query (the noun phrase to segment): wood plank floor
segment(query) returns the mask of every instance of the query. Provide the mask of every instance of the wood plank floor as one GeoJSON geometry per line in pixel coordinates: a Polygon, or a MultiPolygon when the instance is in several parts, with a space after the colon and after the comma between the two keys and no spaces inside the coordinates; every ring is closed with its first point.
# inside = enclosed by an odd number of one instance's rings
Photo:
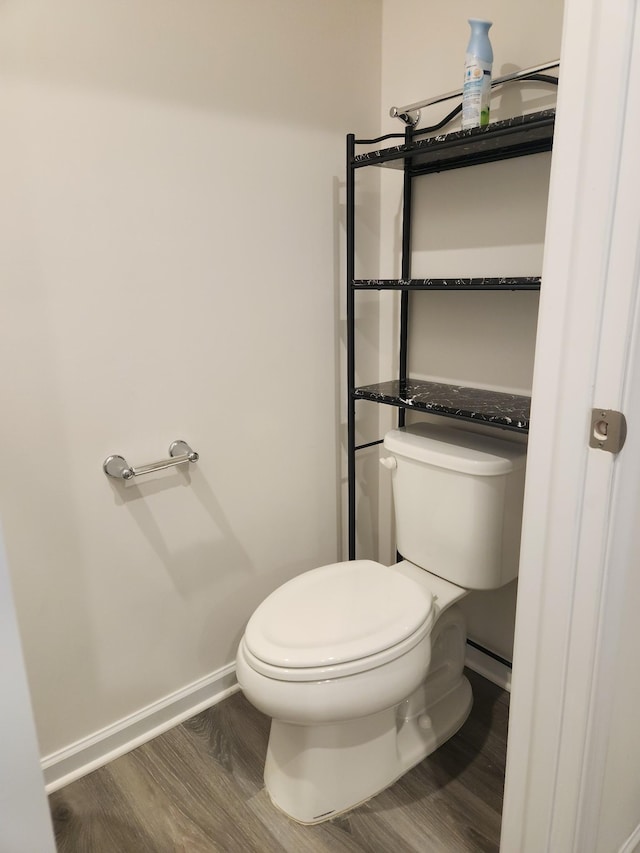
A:
{"type": "Polygon", "coordinates": [[[471,671],[467,673],[474,691],[474,707],[469,719],[457,735],[386,791],[346,815],[312,827],[299,826],[273,807],[263,787],[262,773],[270,720],[255,710],[239,693],[50,796],[50,805],[59,853],[322,853],[486,853],[498,851],[508,719],[508,695],[471,671]]]}

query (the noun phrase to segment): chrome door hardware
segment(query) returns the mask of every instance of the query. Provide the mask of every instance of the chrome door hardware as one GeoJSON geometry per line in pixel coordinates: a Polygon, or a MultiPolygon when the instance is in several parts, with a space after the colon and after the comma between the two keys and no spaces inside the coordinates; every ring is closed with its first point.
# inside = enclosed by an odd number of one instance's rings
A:
{"type": "Polygon", "coordinates": [[[129,465],[121,455],[111,455],[103,462],[103,470],[110,477],[118,479],[129,480],[138,476],[158,471],[181,464],[189,462],[196,462],[199,458],[199,454],[191,449],[187,443],[181,440],[176,440],[169,446],[169,459],[162,460],[135,467],[129,465]]]}
{"type": "Polygon", "coordinates": [[[613,453],[618,453],[624,445],[627,431],[626,419],[623,413],[613,410],[597,409],[592,409],[589,446],[594,448],[601,449],[613,453]]]}

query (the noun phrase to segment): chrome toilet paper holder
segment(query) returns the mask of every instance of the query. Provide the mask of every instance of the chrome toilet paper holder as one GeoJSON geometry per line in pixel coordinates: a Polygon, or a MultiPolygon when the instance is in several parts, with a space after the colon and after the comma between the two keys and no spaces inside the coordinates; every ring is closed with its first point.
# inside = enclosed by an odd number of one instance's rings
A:
{"type": "Polygon", "coordinates": [[[198,461],[200,455],[195,451],[183,440],[175,440],[169,447],[169,458],[135,467],[130,465],[122,455],[111,455],[106,458],[103,464],[103,469],[106,475],[116,479],[129,480],[147,474],[190,462],[194,463],[198,461]]]}

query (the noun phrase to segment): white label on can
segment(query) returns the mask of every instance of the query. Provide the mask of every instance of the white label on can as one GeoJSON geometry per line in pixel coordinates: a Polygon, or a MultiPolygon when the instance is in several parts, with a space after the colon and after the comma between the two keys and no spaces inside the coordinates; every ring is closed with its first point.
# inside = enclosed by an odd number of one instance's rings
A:
{"type": "Polygon", "coordinates": [[[489,110],[491,87],[491,63],[484,62],[473,55],[467,54],[465,64],[462,109],[462,125],[464,129],[476,127],[483,127],[489,124],[489,110]]]}

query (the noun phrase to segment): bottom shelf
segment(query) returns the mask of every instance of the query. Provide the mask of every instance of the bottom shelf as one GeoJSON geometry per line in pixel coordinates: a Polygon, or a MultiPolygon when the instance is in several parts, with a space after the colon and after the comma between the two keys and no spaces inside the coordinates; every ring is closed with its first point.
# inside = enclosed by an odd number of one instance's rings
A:
{"type": "Polygon", "coordinates": [[[453,417],[469,421],[483,422],[526,433],[529,429],[530,407],[530,397],[507,393],[421,380],[406,379],[408,380],[396,380],[359,387],[354,390],[354,398],[453,417]]]}

